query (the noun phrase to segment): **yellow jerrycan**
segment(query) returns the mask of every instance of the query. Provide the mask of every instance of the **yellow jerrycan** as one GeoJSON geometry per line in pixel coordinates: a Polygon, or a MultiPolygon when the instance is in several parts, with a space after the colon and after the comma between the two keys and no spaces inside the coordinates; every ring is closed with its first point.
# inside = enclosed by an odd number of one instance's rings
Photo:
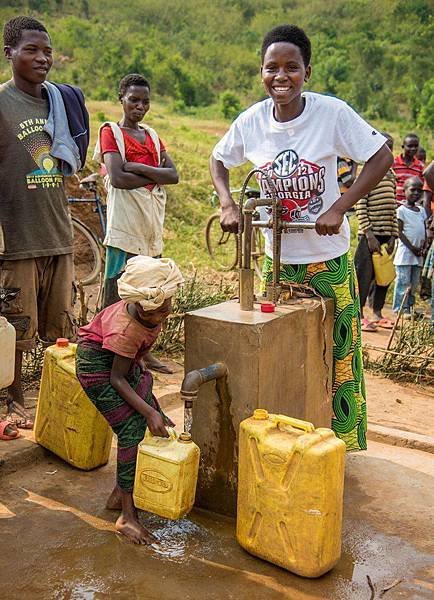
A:
{"type": "Polygon", "coordinates": [[[381,253],[374,252],[372,255],[372,259],[374,270],[376,284],[384,287],[391,284],[394,280],[396,276],[395,269],[393,262],[393,255],[389,255],[387,251],[388,244],[383,244],[381,247],[381,253]]]}
{"type": "Polygon", "coordinates": [[[169,519],[178,519],[184,517],[192,508],[194,504],[199,464],[200,451],[198,446],[193,442],[189,433],[181,433],[178,437],[173,428],[168,428],[169,438],[153,436],[147,428],[143,441],[139,445],[136,466],[135,482],[133,495],[135,507],[169,519]]]}
{"type": "Polygon", "coordinates": [[[304,577],[318,577],[330,570],[340,558],[341,544],[345,451],[345,444],[335,436],[334,432],[326,428],[316,428],[310,423],[282,415],[273,415],[262,409],[256,409],[252,417],[240,422],[237,524],[236,536],[239,544],[250,553],[304,577]]]}
{"type": "Polygon", "coordinates": [[[58,339],[56,344],[47,348],[45,352],[34,430],[35,438],[37,442],[77,468],[89,470],[107,463],[109,458],[112,436],[112,432],[104,417],[100,414],[84,392],[76,376],[75,366],[76,344],[70,343],[65,339],[58,339]]]}

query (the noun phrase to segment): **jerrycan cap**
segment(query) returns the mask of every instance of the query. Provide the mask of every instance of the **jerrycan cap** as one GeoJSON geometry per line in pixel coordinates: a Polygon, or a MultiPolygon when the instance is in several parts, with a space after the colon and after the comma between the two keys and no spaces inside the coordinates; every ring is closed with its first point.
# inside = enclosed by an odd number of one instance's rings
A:
{"type": "Polygon", "coordinates": [[[266,420],[269,418],[269,414],[267,410],[263,409],[255,409],[253,414],[253,418],[257,420],[266,420]]]}
{"type": "Polygon", "coordinates": [[[69,343],[69,340],[66,338],[57,338],[56,342],[56,346],[61,347],[68,347],[69,343]]]}
{"type": "Polygon", "coordinates": [[[186,432],[182,432],[178,437],[178,441],[181,443],[188,443],[192,442],[192,439],[191,434],[186,432]]]}

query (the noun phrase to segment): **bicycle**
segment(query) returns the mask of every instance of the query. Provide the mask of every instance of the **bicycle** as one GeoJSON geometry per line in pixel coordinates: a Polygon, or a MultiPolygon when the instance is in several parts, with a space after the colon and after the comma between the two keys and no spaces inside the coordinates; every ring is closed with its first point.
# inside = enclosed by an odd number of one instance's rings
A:
{"type": "Polygon", "coordinates": [[[93,198],[80,197],[82,198],[70,197],[67,198],[69,204],[73,205],[84,204],[96,204],[92,211],[98,214],[99,222],[101,230],[101,237],[97,236],[88,225],[84,224],[78,217],[72,216],[73,235],[74,247],[74,259],[75,279],[83,285],[89,285],[96,282],[103,268],[104,256],[104,249],[102,245],[106,230],[106,207],[102,202],[98,191],[97,182],[99,178],[99,174],[93,173],[79,181],[80,188],[93,195],[93,198]]]}
{"type": "MultiPolygon", "coordinates": [[[[236,234],[222,231],[220,224],[220,212],[216,212],[209,217],[206,224],[205,235],[206,246],[210,256],[220,269],[227,271],[233,270],[236,266],[238,262],[238,253],[237,238],[236,234]]],[[[256,274],[260,278],[262,278],[262,265],[265,254],[264,249],[264,239],[262,233],[256,228],[254,228],[252,234],[251,254],[256,274]]],[[[253,188],[246,188],[246,198],[256,197],[260,197],[260,190],[253,188]]],[[[212,206],[216,206],[218,202],[218,194],[214,191],[210,201],[212,206]]],[[[236,194],[241,192],[241,188],[237,189],[231,189],[231,193],[236,194]]]]}

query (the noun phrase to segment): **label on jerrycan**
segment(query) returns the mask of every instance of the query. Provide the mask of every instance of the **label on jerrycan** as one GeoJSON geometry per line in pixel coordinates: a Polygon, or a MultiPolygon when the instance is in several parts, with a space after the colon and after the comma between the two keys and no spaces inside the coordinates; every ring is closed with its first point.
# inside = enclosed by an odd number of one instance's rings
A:
{"type": "Polygon", "coordinates": [[[162,473],[156,470],[152,469],[143,469],[140,474],[140,481],[142,485],[148,489],[153,492],[162,493],[166,493],[170,492],[173,488],[173,483],[162,473]]]}

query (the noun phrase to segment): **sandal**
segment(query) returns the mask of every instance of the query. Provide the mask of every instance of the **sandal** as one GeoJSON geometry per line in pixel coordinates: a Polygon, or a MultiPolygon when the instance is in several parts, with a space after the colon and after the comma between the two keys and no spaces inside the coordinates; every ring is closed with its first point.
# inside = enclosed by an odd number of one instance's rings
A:
{"type": "Polygon", "coordinates": [[[386,329],[393,329],[394,323],[393,321],[387,318],[382,318],[377,321],[372,322],[378,327],[386,329]]]}
{"type": "Polygon", "coordinates": [[[8,405],[8,412],[6,416],[6,420],[11,424],[15,425],[17,428],[30,430],[33,429],[34,424],[32,420],[28,416],[28,415],[24,409],[14,402],[13,402],[8,405]]]}
{"type": "Polygon", "coordinates": [[[0,421],[0,440],[9,441],[17,438],[20,437],[20,433],[17,429],[13,429],[14,425],[10,422],[7,420],[4,420],[0,421]],[[8,428],[13,431],[8,433],[6,431],[8,428]]]}
{"type": "Polygon", "coordinates": [[[377,328],[374,322],[369,321],[369,319],[365,318],[363,318],[361,322],[361,330],[365,332],[373,332],[377,331],[377,328]]]}

